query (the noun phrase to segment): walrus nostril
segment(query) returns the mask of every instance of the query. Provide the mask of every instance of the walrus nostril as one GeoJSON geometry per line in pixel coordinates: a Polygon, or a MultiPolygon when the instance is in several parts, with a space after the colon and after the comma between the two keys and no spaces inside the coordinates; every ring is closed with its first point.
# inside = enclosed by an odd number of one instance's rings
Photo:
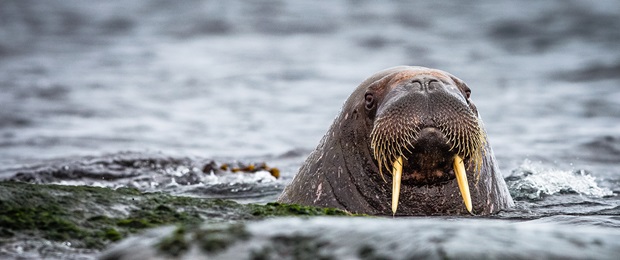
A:
{"type": "Polygon", "coordinates": [[[424,89],[424,85],[420,80],[416,79],[415,79],[411,81],[412,85],[412,90],[417,91],[423,91],[424,89]]]}
{"type": "Polygon", "coordinates": [[[424,76],[426,77],[418,77],[411,80],[412,90],[415,91],[426,91],[424,92],[439,90],[442,86],[442,85],[440,81],[434,78],[424,76]]]}
{"type": "Polygon", "coordinates": [[[434,79],[430,79],[429,81],[428,79],[427,85],[428,91],[433,91],[441,88],[441,84],[438,80],[434,79]]]}

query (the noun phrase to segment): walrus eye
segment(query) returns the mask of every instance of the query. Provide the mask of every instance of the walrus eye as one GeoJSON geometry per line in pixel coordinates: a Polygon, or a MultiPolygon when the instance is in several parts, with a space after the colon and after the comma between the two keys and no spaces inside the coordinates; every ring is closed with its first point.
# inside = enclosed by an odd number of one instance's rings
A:
{"type": "Polygon", "coordinates": [[[470,98],[471,94],[471,90],[470,89],[466,89],[465,91],[465,95],[466,101],[468,105],[471,105],[470,98]]]}
{"type": "Polygon", "coordinates": [[[368,93],[365,96],[365,105],[366,109],[371,110],[374,106],[374,96],[372,94],[368,93]]]}

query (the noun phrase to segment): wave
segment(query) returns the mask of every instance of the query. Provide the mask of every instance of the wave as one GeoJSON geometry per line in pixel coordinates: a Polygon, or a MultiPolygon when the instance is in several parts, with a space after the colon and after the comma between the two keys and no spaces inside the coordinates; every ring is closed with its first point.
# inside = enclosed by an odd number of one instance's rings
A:
{"type": "Polygon", "coordinates": [[[596,198],[600,198],[613,195],[612,191],[604,187],[598,185],[595,177],[585,170],[563,170],[552,168],[548,168],[532,162],[526,159],[517,169],[513,170],[511,174],[506,179],[510,192],[514,199],[519,200],[541,200],[548,196],[567,194],[578,194],[596,198]]]}

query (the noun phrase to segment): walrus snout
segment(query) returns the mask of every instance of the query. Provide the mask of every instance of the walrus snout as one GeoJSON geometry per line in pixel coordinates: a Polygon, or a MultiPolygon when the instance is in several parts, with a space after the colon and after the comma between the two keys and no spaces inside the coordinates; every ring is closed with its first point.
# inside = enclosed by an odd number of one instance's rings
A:
{"type": "MultiPolygon", "coordinates": [[[[372,148],[380,170],[391,169],[391,164],[397,157],[402,156],[406,159],[415,159],[415,169],[429,169],[440,163],[439,157],[432,155],[441,153],[447,159],[451,160],[454,155],[458,155],[462,158],[468,159],[472,158],[475,163],[479,163],[486,136],[479,122],[477,112],[471,108],[458,87],[445,79],[426,74],[421,74],[403,80],[389,91],[384,98],[385,102],[379,104],[370,136],[372,148]],[[429,139],[435,141],[430,144],[425,140],[429,139]]],[[[424,176],[431,176],[425,172],[418,173],[419,185],[428,184],[428,180],[422,180],[424,176]]]]}

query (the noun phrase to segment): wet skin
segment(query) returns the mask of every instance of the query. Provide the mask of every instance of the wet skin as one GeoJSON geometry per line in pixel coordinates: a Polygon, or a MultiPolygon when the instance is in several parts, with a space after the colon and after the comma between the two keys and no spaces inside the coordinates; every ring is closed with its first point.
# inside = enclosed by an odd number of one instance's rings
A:
{"type": "Polygon", "coordinates": [[[463,81],[446,72],[430,68],[401,66],[380,71],[361,83],[344,104],[341,112],[321,141],[302,166],[294,179],[279,198],[280,202],[339,208],[353,212],[380,215],[419,215],[490,214],[514,205],[501,174],[498,169],[478,112],[471,99],[471,90],[463,81]]]}

